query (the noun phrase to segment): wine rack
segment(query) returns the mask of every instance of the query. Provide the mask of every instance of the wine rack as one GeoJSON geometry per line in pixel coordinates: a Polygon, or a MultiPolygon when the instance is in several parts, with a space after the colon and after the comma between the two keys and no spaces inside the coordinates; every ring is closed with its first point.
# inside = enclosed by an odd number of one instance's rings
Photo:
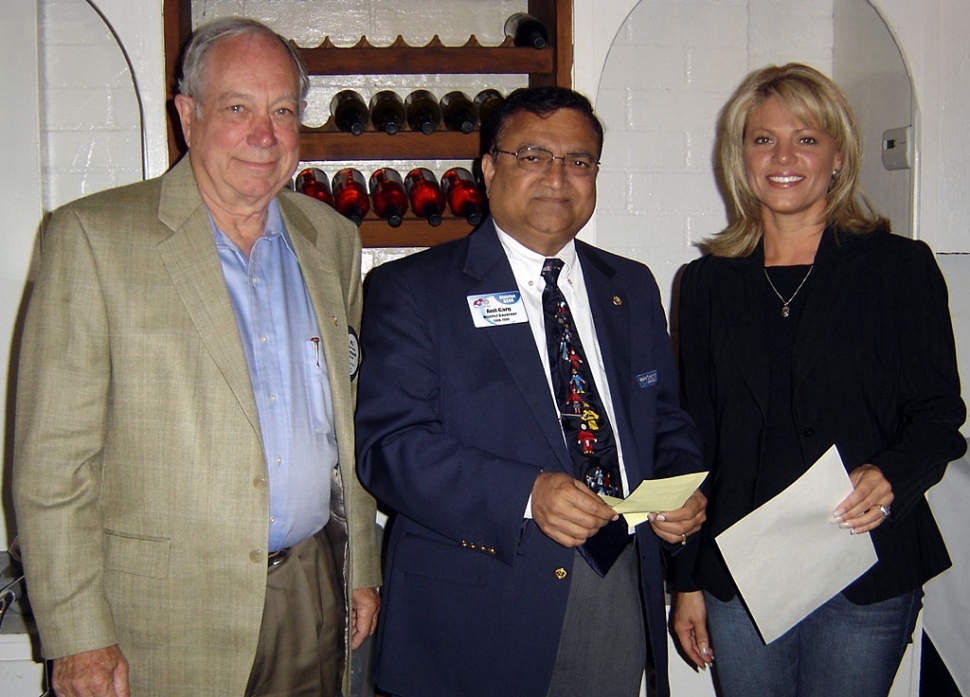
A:
{"type": "MultiPolygon", "coordinates": [[[[481,46],[474,34],[461,46],[444,46],[437,36],[424,46],[411,46],[401,37],[388,46],[375,47],[363,36],[355,46],[337,47],[327,37],[318,47],[297,47],[311,75],[456,74],[522,74],[528,76],[530,86],[548,85],[571,86],[572,52],[572,0],[529,0],[527,9],[549,29],[550,45],[542,49],[514,47],[510,38],[499,46],[481,46]]],[[[336,130],[331,120],[317,128],[303,127],[300,134],[301,160],[315,162],[359,160],[364,161],[419,160],[475,160],[479,155],[479,130],[466,134],[440,129],[429,135],[407,130],[391,135],[373,130],[372,126],[357,136],[336,130]]],[[[434,227],[409,212],[400,227],[392,228],[384,221],[368,216],[360,226],[364,247],[429,246],[468,234],[472,229],[465,219],[447,215],[440,226],[434,227]]],[[[191,0],[164,0],[166,66],[170,87],[170,121],[169,128],[170,154],[173,164],[184,151],[171,102],[174,92],[175,74],[180,48],[191,32],[191,0]]]]}

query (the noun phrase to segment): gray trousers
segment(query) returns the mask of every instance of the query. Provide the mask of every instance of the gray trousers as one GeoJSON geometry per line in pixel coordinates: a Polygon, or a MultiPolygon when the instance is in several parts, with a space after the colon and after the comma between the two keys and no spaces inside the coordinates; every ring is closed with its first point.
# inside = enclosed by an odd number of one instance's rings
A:
{"type": "Polygon", "coordinates": [[[613,697],[637,697],[647,660],[646,636],[639,581],[639,561],[635,542],[630,543],[604,579],[598,576],[577,552],[573,567],[571,584],[562,633],[548,697],[590,697],[596,695],[609,695],[613,697]]]}

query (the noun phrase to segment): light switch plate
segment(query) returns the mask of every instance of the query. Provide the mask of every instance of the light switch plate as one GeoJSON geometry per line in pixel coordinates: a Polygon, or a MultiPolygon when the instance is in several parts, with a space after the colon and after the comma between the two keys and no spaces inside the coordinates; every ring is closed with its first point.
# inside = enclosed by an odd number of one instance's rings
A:
{"type": "Polygon", "coordinates": [[[888,170],[896,170],[912,168],[913,156],[912,129],[911,125],[899,128],[890,129],[883,132],[881,157],[884,167],[888,170]]]}

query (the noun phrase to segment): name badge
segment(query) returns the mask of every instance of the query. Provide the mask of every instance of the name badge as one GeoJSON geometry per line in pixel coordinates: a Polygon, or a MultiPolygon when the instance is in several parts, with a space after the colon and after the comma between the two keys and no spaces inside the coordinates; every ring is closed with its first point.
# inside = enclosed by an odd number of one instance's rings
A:
{"type": "Polygon", "coordinates": [[[510,324],[527,323],[528,319],[521,295],[518,291],[511,291],[484,295],[467,295],[467,300],[474,326],[480,328],[510,324]]]}
{"type": "Polygon", "coordinates": [[[350,374],[351,380],[355,379],[359,370],[361,354],[359,340],[356,332],[353,327],[348,326],[348,338],[349,360],[350,374]]]}

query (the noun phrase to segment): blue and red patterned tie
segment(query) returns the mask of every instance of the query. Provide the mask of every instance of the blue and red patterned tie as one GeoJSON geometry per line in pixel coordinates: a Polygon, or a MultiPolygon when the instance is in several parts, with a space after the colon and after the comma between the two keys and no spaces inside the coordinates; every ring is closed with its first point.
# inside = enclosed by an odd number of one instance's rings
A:
{"type": "MultiPolygon", "coordinates": [[[[623,494],[615,436],[599,395],[568,305],[558,285],[558,278],[564,264],[560,259],[545,259],[541,275],[546,283],[542,298],[547,344],[552,382],[560,412],[563,431],[574,466],[574,475],[595,492],[621,498],[623,494]]],[[[580,552],[593,569],[601,576],[605,575],[629,541],[628,526],[622,517],[604,526],[580,548],[580,552]]]]}

